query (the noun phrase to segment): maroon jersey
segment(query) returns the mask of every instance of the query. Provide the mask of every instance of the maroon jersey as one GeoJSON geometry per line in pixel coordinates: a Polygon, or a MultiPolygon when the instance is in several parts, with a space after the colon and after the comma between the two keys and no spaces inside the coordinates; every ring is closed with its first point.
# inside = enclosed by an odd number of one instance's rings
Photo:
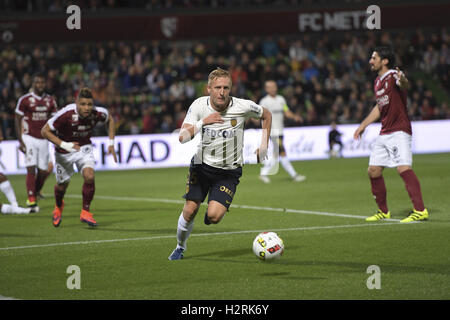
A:
{"type": "Polygon", "coordinates": [[[46,124],[47,120],[57,111],[57,105],[55,100],[49,95],[44,93],[41,97],[33,93],[29,93],[20,97],[15,110],[16,114],[23,116],[23,134],[27,134],[39,139],[43,139],[41,132],[42,127],[46,124]]]}
{"type": "MultiPolygon", "coordinates": [[[[77,108],[75,103],[68,105],[56,113],[48,122],[50,129],[56,132],[56,135],[62,140],[68,142],[78,142],[80,146],[91,144],[91,137],[93,129],[98,122],[104,122],[108,120],[108,111],[102,107],[94,106],[91,115],[85,118],[80,117],[77,112],[77,108]]],[[[66,150],[56,147],[56,151],[62,153],[68,153],[66,150]]]]}
{"type": "Polygon", "coordinates": [[[396,70],[390,70],[383,75],[376,78],[374,87],[376,100],[380,111],[382,127],[381,128],[380,134],[386,134],[398,131],[403,131],[411,135],[412,134],[411,123],[408,116],[407,107],[407,99],[406,90],[402,90],[397,86],[395,76],[397,72],[396,70]]]}

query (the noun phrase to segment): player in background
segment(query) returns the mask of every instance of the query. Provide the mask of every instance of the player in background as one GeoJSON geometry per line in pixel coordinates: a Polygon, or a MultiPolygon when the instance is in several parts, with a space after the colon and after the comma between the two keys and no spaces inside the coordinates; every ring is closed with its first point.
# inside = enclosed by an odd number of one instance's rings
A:
{"type": "Polygon", "coordinates": [[[16,132],[20,146],[19,148],[25,155],[25,165],[27,170],[26,181],[27,197],[28,195],[27,205],[31,207],[37,206],[37,196],[40,192],[48,175],[49,152],[48,147],[48,141],[42,137],[41,130],[47,121],[57,110],[57,105],[55,100],[51,96],[44,92],[45,88],[45,76],[41,74],[36,74],[33,78],[31,92],[20,97],[15,110],[15,124],[16,132]]]}
{"type": "Polygon", "coordinates": [[[77,165],[78,171],[82,174],[84,181],[82,188],[82,208],[80,216],[80,221],[86,223],[90,226],[97,226],[97,223],[90,211],[90,205],[95,193],[95,184],[94,169],[95,161],[93,153],[93,149],[90,138],[94,127],[99,122],[107,124],[109,138],[108,155],[112,154],[116,163],[117,159],[114,147],[115,127],[113,118],[108,116],[108,112],[105,108],[94,106],[93,96],[91,90],[87,88],[83,88],[79,92],[75,103],[70,104],[57,112],[47,123],[42,130],[42,136],[47,139],[55,145],[55,157],[56,179],[57,183],[54,188],[55,200],[56,204],[53,213],[53,224],[56,228],[60,225],[64,206],[64,196],[74,171],[73,165],[77,165]]]}
{"type": "Polygon", "coordinates": [[[329,153],[330,157],[334,157],[339,156],[337,157],[342,157],[342,153],[343,145],[341,140],[341,136],[342,134],[337,129],[337,125],[335,121],[331,121],[331,129],[329,132],[328,138],[329,144],[329,153]],[[336,153],[335,146],[338,145],[339,150],[336,153]]]}
{"type": "Polygon", "coordinates": [[[168,260],[178,260],[183,258],[183,253],[186,249],[186,243],[194,225],[194,219],[202,203],[208,194],[208,206],[204,219],[205,224],[218,224],[229,209],[242,173],[243,157],[243,145],[244,125],[246,120],[251,117],[262,119],[262,140],[260,146],[256,151],[258,161],[266,159],[272,119],[271,112],[249,100],[229,96],[232,84],[229,72],[220,68],[209,73],[207,89],[209,95],[198,98],[191,104],[179,133],[179,142],[185,143],[193,138],[198,132],[202,136],[197,152],[191,160],[186,190],[184,197],[186,201],[178,220],[177,233],[177,245],[168,260]]]}
{"type": "MultiPolygon", "coordinates": [[[[11,184],[6,175],[0,172],[0,191],[5,195],[9,202],[9,204],[4,204],[0,203],[0,212],[3,214],[27,214],[37,212],[40,210],[37,206],[33,207],[25,208],[19,207],[14,190],[11,184]]],[[[0,122],[0,144],[4,139],[1,124],[0,122]]]]}
{"type": "Polygon", "coordinates": [[[284,116],[297,122],[301,122],[304,120],[298,115],[293,113],[289,108],[284,97],[277,93],[278,90],[276,82],[272,80],[265,81],[265,90],[267,95],[260,100],[259,105],[263,106],[269,110],[272,114],[272,118],[271,139],[273,147],[273,155],[263,162],[263,166],[261,169],[259,179],[265,183],[270,183],[269,174],[275,174],[278,170],[278,161],[280,162],[293,181],[299,182],[304,181],[306,177],[297,173],[287,157],[283,142],[284,116]]]}
{"type": "Polygon", "coordinates": [[[424,205],[419,181],[412,168],[412,153],[411,149],[412,133],[411,123],[408,117],[407,108],[407,98],[406,91],[409,87],[409,83],[403,72],[399,68],[393,69],[395,58],[393,51],[387,47],[379,47],[374,50],[369,62],[372,71],[377,72],[378,76],[375,81],[374,91],[377,103],[369,114],[362,122],[354,133],[354,139],[359,139],[367,126],[381,118],[381,131],[375,142],[370,156],[368,172],[371,183],[372,193],[379,208],[376,214],[366,219],[368,221],[376,221],[390,218],[390,212],[387,205],[385,181],[382,174],[385,167],[395,167],[403,180],[407,191],[413,205],[413,209],[408,217],[400,222],[409,222],[421,220],[426,220],[429,216],[428,212],[424,205]]]}

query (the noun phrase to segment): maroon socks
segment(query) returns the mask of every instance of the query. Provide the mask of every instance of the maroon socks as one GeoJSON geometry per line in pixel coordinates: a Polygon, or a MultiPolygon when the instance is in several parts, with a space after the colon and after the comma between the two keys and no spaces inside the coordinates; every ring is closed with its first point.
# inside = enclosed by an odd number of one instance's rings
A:
{"type": "Polygon", "coordinates": [[[90,204],[93,198],[95,191],[95,183],[86,183],[86,181],[83,185],[82,190],[83,208],[84,210],[89,211],[90,208],[90,204]]]}
{"type": "Polygon", "coordinates": [[[406,189],[413,204],[415,210],[419,211],[423,211],[425,208],[422,197],[422,194],[419,180],[412,169],[402,172],[400,175],[403,180],[405,184],[406,189]]]}
{"type": "Polygon", "coordinates": [[[385,184],[383,176],[379,176],[381,177],[374,178],[370,178],[372,190],[372,193],[377,204],[379,209],[384,213],[387,213],[388,211],[387,203],[386,190],[385,184]]]}

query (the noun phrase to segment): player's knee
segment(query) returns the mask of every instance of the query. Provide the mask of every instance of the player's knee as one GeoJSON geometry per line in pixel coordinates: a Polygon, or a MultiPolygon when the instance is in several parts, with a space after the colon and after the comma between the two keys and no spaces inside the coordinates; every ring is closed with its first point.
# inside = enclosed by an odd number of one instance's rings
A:
{"type": "Polygon", "coordinates": [[[213,224],[215,224],[219,223],[222,219],[226,211],[220,210],[222,209],[212,208],[208,208],[207,214],[208,218],[208,220],[213,224]]]}
{"type": "Polygon", "coordinates": [[[210,216],[208,213],[208,219],[212,224],[216,224],[220,222],[221,221],[223,216],[216,215],[210,216]]]}
{"type": "Polygon", "coordinates": [[[368,174],[370,178],[376,178],[380,176],[381,176],[382,172],[382,168],[380,167],[373,166],[369,166],[368,170],[368,174]]]}
{"type": "Polygon", "coordinates": [[[401,174],[406,171],[412,169],[411,167],[406,165],[401,165],[403,166],[399,166],[397,167],[397,171],[400,175],[401,174]]]}
{"type": "Polygon", "coordinates": [[[190,221],[194,218],[198,211],[200,203],[197,203],[193,201],[187,201],[184,207],[183,208],[183,215],[186,221],[190,221]]]}
{"type": "Polygon", "coordinates": [[[35,174],[36,170],[36,166],[28,166],[30,167],[26,167],[28,175],[29,174],[35,174]]]}
{"type": "Polygon", "coordinates": [[[83,176],[85,183],[90,183],[88,184],[94,183],[95,179],[95,174],[93,169],[91,168],[85,168],[83,171],[83,176]]]}

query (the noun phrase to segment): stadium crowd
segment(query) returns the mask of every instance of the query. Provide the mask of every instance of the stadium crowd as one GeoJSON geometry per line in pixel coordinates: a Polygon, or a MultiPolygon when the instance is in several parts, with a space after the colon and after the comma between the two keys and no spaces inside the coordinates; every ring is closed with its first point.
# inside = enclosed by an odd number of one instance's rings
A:
{"type": "MultiPolygon", "coordinates": [[[[305,34],[289,37],[244,37],[230,36],[225,39],[211,39],[192,41],[115,42],[72,44],[9,44],[0,46],[0,112],[4,138],[15,139],[14,120],[14,111],[18,98],[30,89],[33,74],[40,72],[47,76],[47,92],[55,96],[60,107],[72,102],[77,91],[84,86],[92,87],[97,105],[106,106],[116,121],[118,134],[165,133],[180,127],[190,103],[205,92],[205,80],[210,71],[218,66],[231,70],[233,83],[232,95],[251,99],[258,102],[263,95],[263,84],[266,79],[275,79],[293,112],[301,116],[303,121],[298,123],[290,122],[286,126],[313,125],[324,125],[335,121],[339,123],[358,123],[366,116],[373,105],[373,82],[375,75],[368,69],[368,61],[373,48],[378,44],[392,45],[398,54],[397,63],[407,74],[413,84],[408,95],[409,112],[411,120],[450,119],[450,110],[448,98],[438,99],[433,91],[426,86],[420,75],[426,75],[447,98],[450,92],[450,35],[446,29],[426,31],[419,29],[413,32],[386,32],[338,33],[336,37],[329,34],[305,34]]],[[[95,134],[105,134],[98,130],[95,134]]]]}

